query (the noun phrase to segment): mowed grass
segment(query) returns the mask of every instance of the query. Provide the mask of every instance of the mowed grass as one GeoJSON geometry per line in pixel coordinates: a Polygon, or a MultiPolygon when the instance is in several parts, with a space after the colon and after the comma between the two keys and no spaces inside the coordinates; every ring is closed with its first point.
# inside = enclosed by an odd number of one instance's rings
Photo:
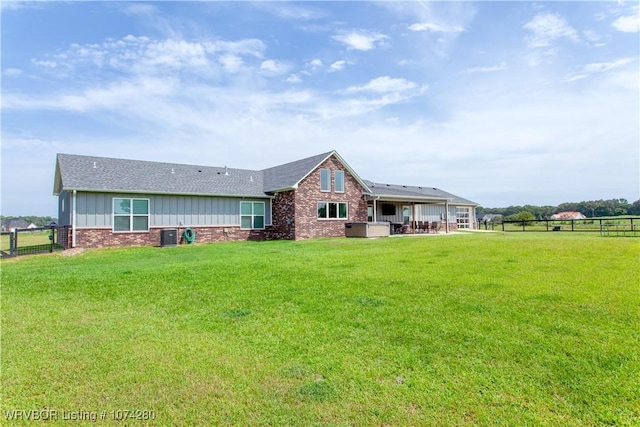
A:
{"type": "Polygon", "coordinates": [[[640,425],[640,282],[639,278],[640,240],[612,239],[590,234],[542,233],[477,234],[396,238],[225,243],[164,248],[95,249],[69,258],[58,254],[13,259],[2,263],[1,424],[8,410],[106,411],[121,410],[155,410],[155,421],[128,421],[127,425],[640,425]]]}

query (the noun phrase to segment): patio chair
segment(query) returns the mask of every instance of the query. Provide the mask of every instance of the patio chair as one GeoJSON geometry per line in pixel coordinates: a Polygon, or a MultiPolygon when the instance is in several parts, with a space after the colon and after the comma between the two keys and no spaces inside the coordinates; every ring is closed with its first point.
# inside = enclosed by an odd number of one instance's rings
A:
{"type": "Polygon", "coordinates": [[[442,224],[438,221],[434,221],[432,222],[431,223],[431,231],[432,229],[434,233],[439,233],[441,225],[442,224]]]}

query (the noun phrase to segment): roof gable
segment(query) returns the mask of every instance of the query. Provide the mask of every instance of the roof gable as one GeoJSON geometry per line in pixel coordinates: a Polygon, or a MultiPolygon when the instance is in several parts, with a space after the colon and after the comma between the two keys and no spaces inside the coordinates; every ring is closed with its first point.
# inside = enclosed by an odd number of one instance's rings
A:
{"type": "Polygon", "coordinates": [[[270,168],[263,171],[265,175],[264,179],[265,185],[264,190],[268,193],[285,190],[296,189],[300,183],[330,157],[334,156],[364,189],[368,191],[367,185],[335,150],[329,152],[292,162],[270,168]]]}
{"type": "Polygon", "coordinates": [[[291,162],[263,170],[264,174],[264,191],[267,192],[296,188],[299,183],[329,157],[333,154],[333,151],[291,162]]]}

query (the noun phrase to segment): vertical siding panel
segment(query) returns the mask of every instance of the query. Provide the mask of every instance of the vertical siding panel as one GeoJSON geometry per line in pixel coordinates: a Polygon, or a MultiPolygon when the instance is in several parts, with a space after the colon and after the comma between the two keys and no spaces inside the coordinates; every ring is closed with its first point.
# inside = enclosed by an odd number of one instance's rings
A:
{"type": "Polygon", "coordinates": [[[171,217],[171,205],[171,196],[162,196],[161,199],[162,203],[161,208],[162,219],[162,223],[165,227],[166,226],[176,225],[172,222],[171,217]]]}
{"type": "Polygon", "coordinates": [[[94,211],[95,213],[95,226],[100,227],[104,227],[106,224],[105,211],[106,195],[98,195],[95,199],[94,211]]]}
{"type": "Polygon", "coordinates": [[[87,208],[87,194],[82,193],[78,193],[76,197],[76,209],[77,227],[83,227],[87,226],[87,216],[86,212],[87,208]]]}
{"type": "Polygon", "coordinates": [[[172,214],[170,216],[170,221],[171,225],[179,225],[180,221],[180,210],[178,204],[178,198],[175,196],[170,196],[169,199],[169,210],[172,214]]]}
{"type": "Polygon", "coordinates": [[[198,197],[198,224],[201,225],[205,225],[207,224],[206,217],[206,199],[203,197],[198,197]]]}

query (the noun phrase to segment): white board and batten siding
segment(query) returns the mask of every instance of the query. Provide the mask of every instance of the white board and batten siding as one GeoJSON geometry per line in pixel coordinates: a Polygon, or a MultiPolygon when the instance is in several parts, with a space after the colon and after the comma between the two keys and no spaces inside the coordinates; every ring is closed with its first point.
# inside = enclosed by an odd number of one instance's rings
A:
{"type": "Polygon", "coordinates": [[[97,193],[79,193],[76,197],[76,225],[80,228],[111,228],[113,215],[113,198],[136,198],[149,200],[149,227],[166,227],[227,226],[240,226],[240,201],[246,201],[265,202],[265,225],[271,225],[271,199],[248,198],[244,199],[239,198],[196,196],[158,195],[97,193]]]}

